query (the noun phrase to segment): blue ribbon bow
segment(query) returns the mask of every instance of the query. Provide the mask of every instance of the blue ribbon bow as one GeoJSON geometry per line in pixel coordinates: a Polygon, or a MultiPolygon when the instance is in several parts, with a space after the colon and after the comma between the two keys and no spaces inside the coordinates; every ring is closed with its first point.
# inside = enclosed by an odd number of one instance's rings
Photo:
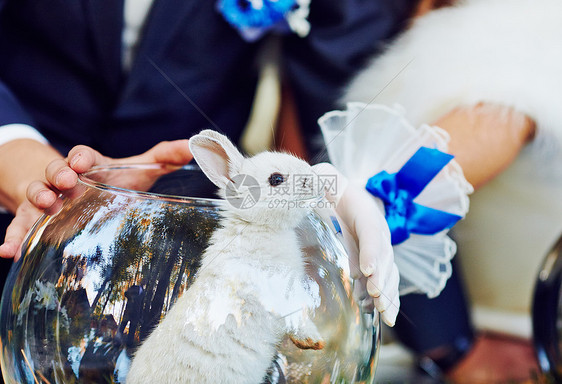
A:
{"type": "Polygon", "coordinates": [[[242,0],[218,0],[216,7],[228,22],[239,31],[244,39],[251,42],[256,40],[268,30],[277,27],[284,30],[289,28],[285,18],[290,11],[298,7],[296,0],[264,0],[260,1],[242,0]]]}
{"type": "Polygon", "coordinates": [[[451,228],[462,216],[452,214],[420,205],[413,201],[439,172],[443,168],[449,163],[453,156],[442,152],[436,149],[421,147],[396,174],[392,174],[382,171],[370,178],[367,182],[366,189],[373,195],[380,198],[384,202],[386,219],[390,229],[392,245],[396,245],[408,239],[411,233],[427,235],[434,234],[447,228],[451,228]]]}

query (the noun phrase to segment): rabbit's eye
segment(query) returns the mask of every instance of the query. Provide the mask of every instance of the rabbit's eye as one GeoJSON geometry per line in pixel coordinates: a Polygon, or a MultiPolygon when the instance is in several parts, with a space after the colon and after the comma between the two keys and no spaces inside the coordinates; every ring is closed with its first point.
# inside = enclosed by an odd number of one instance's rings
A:
{"type": "Polygon", "coordinates": [[[283,175],[279,173],[275,173],[271,174],[268,180],[270,185],[273,186],[277,186],[284,182],[285,180],[283,175]]]}

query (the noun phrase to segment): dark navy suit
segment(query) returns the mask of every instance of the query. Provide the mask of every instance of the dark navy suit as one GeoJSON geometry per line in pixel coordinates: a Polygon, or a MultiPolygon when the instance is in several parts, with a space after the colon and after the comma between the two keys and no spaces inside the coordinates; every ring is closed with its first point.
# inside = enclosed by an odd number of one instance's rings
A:
{"type": "MultiPolygon", "coordinates": [[[[236,141],[247,120],[257,79],[255,57],[259,44],[246,43],[215,9],[214,1],[188,0],[155,0],[141,37],[135,61],[126,75],[121,66],[121,35],[123,27],[123,1],[116,0],[0,0],[0,125],[21,122],[35,126],[63,155],[75,144],[91,145],[107,156],[126,156],[143,152],[159,141],[185,138],[205,128],[218,128],[236,141]],[[163,72],[197,107],[192,105],[159,71],[163,72]]],[[[413,1],[314,0],[311,4],[311,31],[309,37],[287,36],[284,41],[285,72],[296,94],[301,121],[310,143],[319,143],[311,137],[319,134],[315,119],[334,107],[342,86],[369,56],[403,26],[413,1]]]]}

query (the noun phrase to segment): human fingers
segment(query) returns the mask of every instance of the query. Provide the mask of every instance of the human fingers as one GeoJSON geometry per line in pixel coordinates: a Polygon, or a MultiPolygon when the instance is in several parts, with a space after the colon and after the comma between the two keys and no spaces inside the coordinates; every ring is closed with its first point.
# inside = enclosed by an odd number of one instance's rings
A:
{"type": "Polygon", "coordinates": [[[359,266],[361,271],[368,279],[369,283],[367,289],[370,295],[376,298],[385,290],[387,281],[391,275],[394,264],[394,257],[393,250],[388,239],[380,231],[368,231],[358,230],[359,248],[359,266]]]}
{"type": "Polygon", "coordinates": [[[337,210],[351,230],[359,246],[359,269],[366,276],[370,276],[375,273],[380,274],[385,272],[389,272],[394,259],[388,226],[382,212],[384,212],[384,207],[368,193],[363,189],[351,184],[346,189],[340,200],[337,210]],[[375,272],[378,270],[382,272],[375,272]]]}
{"type": "Polygon", "coordinates": [[[355,218],[355,224],[356,232],[359,244],[359,251],[360,269],[363,274],[368,277],[370,283],[367,287],[369,294],[374,297],[379,297],[384,289],[386,281],[391,275],[394,264],[394,255],[387,224],[385,219],[373,198],[358,191],[358,195],[355,201],[361,202],[362,209],[357,211],[355,218]]]}
{"type": "Polygon", "coordinates": [[[43,213],[28,201],[26,201],[20,205],[16,211],[15,217],[7,229],[4,242],[0,247],[0,257],[7,258],[13,258],[15,262],[21,257],[21,246],[26,234],[41,215],[43,213]]]}
{"type": "Polygon", "coordinates": [[[64,191],[72,188],[76,185],[78,178],[76,171],[70,168],[69,164],[66,160],[60,159],[56,159],[47,165],[45,172],[45,176],[47,180],[51,187],[56,189],[60,191],[64,191]]]}
{"type": "Polygon", "coordinates": [[[83,145],[79,145],[72,148],[69,152],[67,158],[67,162],[69,166],[74,172],[79,174],[86,172],[96,165],[100,165],[110,163],[113,159],[102,155],[102,154],[90,147],[83,145]]]}
{"type": "Polygon", "coordinates": [[[353,296],[356,301],[361,307],[366,314],[373,311],[375,307],[374,306],[373,298],[368,294],[366,287],[367,281],[366,277],[362,276],[362,277],[354,280],[353,289],[353,296]]]}
{"type": "MultiPolygon", "coordinates": [[[[399,295],[399,274],[396,265],[393,265],[392,272],[388,276],[384,289],[380,290],[380,295],[374,298],[374,304],[377,309],[383,316],[383,320],[388,324],[385,318],[392,321],[393,315],[395,319],[394,311],[397,313],[393,305],[396,299],[399,295]],[[386,315],[383,314],[388,311],[391,311],[386,315]]],[[[367,287],[374,283],[371,282],[371,278],[370,277],[367,283],[367,287]]]]}
{"type": "Polygon", "coordinates": [[[336,211],[340,218],[340,224],[342,231],[342,235],[349,259],[350,273],[352,278],[359,279],[364,275],[361,270],[360,265],[360,251],[359,246],[361,245],[357,235],[355,221],[359,207],[351,203],[354,199],[348,195],[352,195],[350,188],[347,188],[340,196],[339,202],[336,206],[336,211]]]}
{"type": "Polygon", "coordinates": [[[41,209],[46,209],[52,206],[55,202],[57,198],[57,194],[52,188],[52,187],[41,181],[34,181],[28,186],[27,191],[27,198],[36,208],[41,209]]]}
{"type": "Polygon", "coordinates": [[[193,157],[189,149],[188,140],[183,138],[182,140],[166,141],[161,142],[142,154],[119,160],[121,162],[158,163],[162,163],[174,165],[184,165],[190,162],[193,157]]]}
{"type": "Polygon", "coordinates": [[[397,317],[399,312],[400,306],[400,299],[399,295],[395,295],[397,296],[392,300],[391,304],[388,309],[381,313],[381,317],[384,322],[389,326],[392,327],[395,325],[397,317]]]}

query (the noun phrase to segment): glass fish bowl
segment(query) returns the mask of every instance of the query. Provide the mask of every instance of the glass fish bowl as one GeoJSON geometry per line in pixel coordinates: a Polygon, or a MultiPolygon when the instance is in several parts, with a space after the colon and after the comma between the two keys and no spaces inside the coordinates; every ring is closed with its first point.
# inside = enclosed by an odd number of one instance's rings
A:
{"type": "Polygon", "coordinates": [[[562,235],[546,256],[540,268],[535,285],[532,310],[533,336],[536,356],[540,367],[545,376],[544,382],[562,383],[562,235]]]}
{"type": "MultiPolygon", "coordinates": [[[[167,313],[197,280],[203,253],[214,230],[220,225],[222,200],[216,198],[215,188],[196,166],[174,167],[158,164],[101,166],[81,175],[77,186],[63,195],[52,210],[39,219],[25,240],[21,257],[12,267],[3,294],[0,314],[1,368],[5,383],[125,383],[138,349],[165,318],[167,313]]],[[[375,372],[380,340],[379,316],[367,299],[354,297],[355,283],[349,273],[349,261],[338,236],[337,226],[312,211],[297,228],[299,242],[305,261],[305,277],[301,283],[307,296],[306,305],[299,308],[313,324],[322,340],[322,348],[304,350],[287,335],[282,335],[261,383],[371,383],[375,372]]],[[[221,369],[218,357],[214,369],[221,369]]]]}

